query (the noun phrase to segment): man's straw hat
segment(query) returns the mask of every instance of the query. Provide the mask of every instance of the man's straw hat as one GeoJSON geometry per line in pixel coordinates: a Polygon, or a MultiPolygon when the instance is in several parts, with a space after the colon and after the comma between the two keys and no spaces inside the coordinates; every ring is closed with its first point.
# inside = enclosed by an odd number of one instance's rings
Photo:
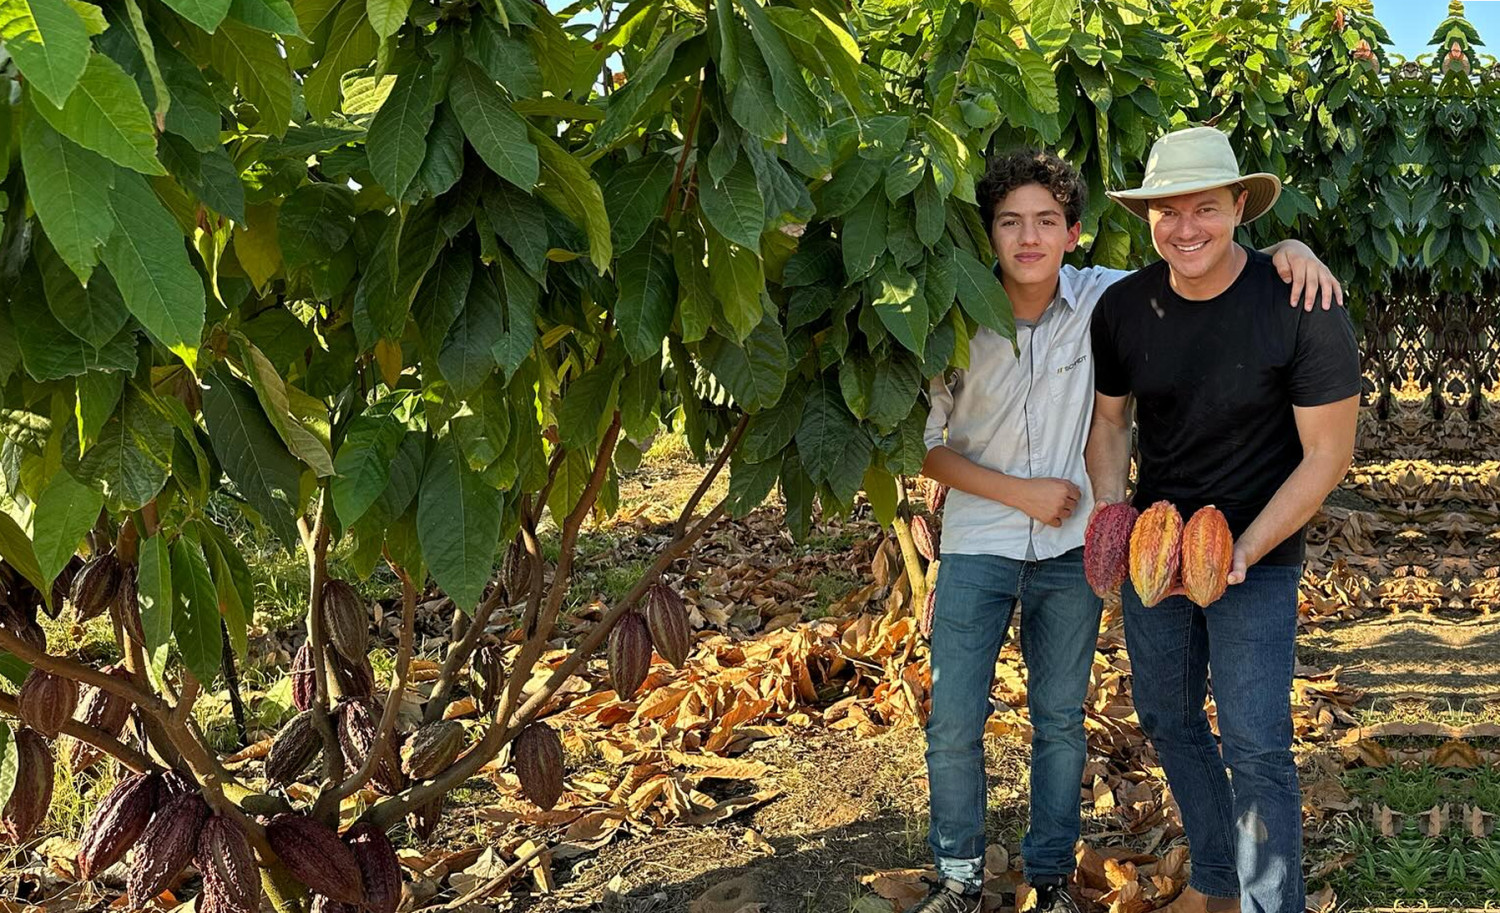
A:
{"type": "Polygon", "coordinates": [[[1191,127],[1168,133],[1156,141],[1150,153],[1141,187],[1129,190],[1108,192],[1108,196],[1142,219],[1148,219],[1148,201],[1208,190],[1240,183],[1246,188],[1248,196],[1241,225],[1249,223],[1271,209],[1281,193],[1281,181],[1270,173],[1239,174],[1239,166],[1227,135],[1214,127],[1191,127]]]}

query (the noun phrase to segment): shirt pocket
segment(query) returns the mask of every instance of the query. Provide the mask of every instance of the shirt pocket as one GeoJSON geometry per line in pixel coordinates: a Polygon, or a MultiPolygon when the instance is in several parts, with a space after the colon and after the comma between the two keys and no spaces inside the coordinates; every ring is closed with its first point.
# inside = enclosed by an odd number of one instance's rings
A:
{"type": "Polygon", "coordinates": [[[1059,405],[1071,403],[1083,408],[1086,403],[1091,402],[1092,376],[1092,359],[1086,347],[1069,347],[1050,353],[1046,363],[1047,383],[1052,404],[1059,405]]]}

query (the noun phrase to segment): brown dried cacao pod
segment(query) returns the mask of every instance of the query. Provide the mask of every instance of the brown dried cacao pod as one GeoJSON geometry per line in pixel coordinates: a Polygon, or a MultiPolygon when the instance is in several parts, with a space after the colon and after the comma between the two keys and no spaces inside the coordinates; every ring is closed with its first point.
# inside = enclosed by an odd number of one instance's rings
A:
{"type": "Polygon", "coordinates": [[[367,661],[369,638],[370,614],[363,600],[352,586],[344,580],[332,578],[324,583],[322,598],[323,616],[329,639],[337,652],[352,663],[357,664],[361,661],[367,661]]]}
{"type": "Polygon", "coordinates": [[[926,518],[921,515],[913,516],[910,522],[910,530],[916,549],[923,558],[929,561],[935,560],[937,553],[937,543],[934,535],[926,518]]]}
{"type": "Polygon", "coordinates": [[[17,697],[18,711],[22,722],[49,739],[55,739],[66,722],[72,718],[78,703],[78,687],[76,681],[34,668],[28,674],[17,697]]]}
{"type": "Polygon", "coordinates": [[[289,721],[277,735],[266,758],[264,775],[271,784],[280,785],[294,782],[321,753],[323,746],[322,739],[314,723],[312,711],[301,711],[289,721]]]}
{"type": "Polygon", "coordinates": [[[304,642],[295,655],[291,669],[292,691],[293,704],[298,711],[308,711],[316,700],[316,671],[310,646],[304,642]]]}
{"type": "Polygon", "coordinates": [[[215,913],[258,913],[261,894],[261,880],[254,854],[243,831],[230,819],[215,814],[203,825],[194,862],[202,875],[203,891],[199,902],[211,905],[215,913]]]}
{"type": "Polygon", "coordinates": [[[525,797],[543,810],[552,810],[563,792],[563,746],[557,732],[544,723],[532,722],[516,737],[512,751],[514,767],[525,797]]]}
{"type": "Polygon", "coordinates": [[[39,734],[30,729],[23,728],[15,733],[13,743],[17,758],[16,774],[13,790],[0,816],[0,829],[11,843],[19,843],[27,840],[44,820],[50,807],[54,784],[55,762],[46,740],[39,734]]]}
{"type": "Polygon", "coordinates": [[[650,587],[646,613],[646,620],[650,638],[657,652],[674,667],[682,669],[687,659],[692,643],[689,615],[683,600],[671,587],[658,583],[650,587]]]}
{"type": "Polygon", "coordinates": [[[619,618],[609,636],[607,656],[610,677],[618,698],[622,700],[628,700],[633,697],[648,673],[652,654],[652,644],[646,624],[638,614],[632,611],[619,618]]]}
{"type": "Polygon", "coordinates": [[[1164,500],[1153,504],[1140,514],[1134,525],[1130,540],[1129,553],[1130,577],[1143,606],[1151,607],[1161,602],[1179,581],[1180,544],[1183,527],[1182,518],[1174,505],[1164,500]]]}
{"type": "Polygon", "coordinates": [[[71,586],[70,600],[73,604],[77,621],[81,623],[92,619],[106,612],[117,597],[121,578],[121,565],[113,553],[106,553],[87,562],[78,573],[71,586]]]}
{"type": "Polygon", "coordinates": [[[47,646],[47,639],[44,631],[26,611],[23,607],[8,603],[0,613],[0,626],[22,640],[34,650],[45,653],[47,646]]]}
{"type": "MultiPolygon", "coordinates": [[[[75,714],[76,719],[109,735],[118,737],[125,725],[134,706],[129,700],[93,685],[86,687],[83,697],[75,714]]],[[[68,741],[68,762],[70,771],[76,774],[90,766],[104,754],[89,743],[74,739],[68,741]]],[[[130,680],[129,671],[120,665],[111,665],[101,670],[115,677],[130,680]]]]}
{"type": "Polygon", "coordinates": [[[130,636],[135,642],[144,644],[145,640],[143,624],[139,609],[137,569],[132,565],[122,566],[122,571],[119,592],[116,603],[121,622],[130,636]]]}
{"type": "Polygon", "coordinates": [[[302,814],[282,813],[272,817],[266,828],[266,836],[271,847],[291,874],[314,892],[343,903],[362,904],[365,899],[362,876],[353,851],[328,827],[302,814]]]}
{"type": "Polygon", "coordinates": [[[440,796],[424,805],[416,808],[407,815],[407,822],[414,836],[420,841],[425,842],[433,836],[442,818],[444,803],[444,798],[440,796]]]}
{"type": "Polygon", "coordinates": [[[352,849],[361,873],[365,894],[365,909],[371,913],[395,913],[401,898],[402,880],[399,862],[394,849],[386,834],[373,824],[365,822],[355,824],[345,833],[345,840],[352,849]]]}
{"type": "Polygon", "coordinates": [[[53,582],[51,590],[51,607],[42,606],[48,617],[55,620],[59,617],[65,600],[69,598],[73,586],[85,564],[84,560],[81,556],[74,554],[53,582]]]}
{"type": "Polygon", "coordinates": [[[1219,599],[1227,588],[1227,576],[1233,565],[1233,538],[1226,519],[1216,507],[1210,505],[1197,510],[1185,525],[1182,536],[1180,572],[1183,586],[1189,599],[1200,607],[1206,607],[1219,599]]]}
{"type": "Polygon", "coordinates": [[[1106,505],[1095,512],[1086,529],[1084,551],[1084,568],[1087,581],[1096,594],[1102,597],[1117,589],[1129,573],[1129,554],[1131,533],[1139,513],[1130,503],[1117,502],[1106,505]]]}
{"type": "MultiPolygon", "coordinates": [[[[338,711],[338,724],[339,740],[346,762],[356,769],[362,766],[375,744],[380,707],[372,701],[360,699],[342,702],[338,711]]],[[[405,785],[393,747],[388,743],[382,747],[380,760],[376,764],[370,781],[378,791],[390,794],[400,791],[405,785]]]]}
{"type": "Polygon", "coordinates": [[[441,720],[421,727],[409,736],[402,750],[404,774],[416,780],[425,780],[437,775],[449,767],[467,743],[463,725],[455,720],[441,720]]]}
{"type": "Polygon", "coordinates": [[[154,815],[136,844],[127,881],[127,892],[132,906],[142,907],[169,887],[172,881],[194,857],[203,823],[209,813],[209,808],[199,793],[195,790],[173,797],[154,815]]]}
{"type": "Polygon", "coordinates": [[[158,803],[159,774],[147,772],[132,775],[120,781],[101,801],[80,837],[76,863],[80,878],[90,880],[124,857],[146,828],[158,803]]]}
{"type": "Polygon", "coordinates": [[[928,589],[925,599],[921,618],[919,622],[919,632],[923,638],[931,639],[935,617],[936,587],[928,589]]]}
{"type": "Polygon", "coordinates": [[[471,691],[480,710],[486,714],[491,713],[498,707],[505,680],[504,651],[499,643],[487,643],[477,649],[471,659],[471,691]]]}

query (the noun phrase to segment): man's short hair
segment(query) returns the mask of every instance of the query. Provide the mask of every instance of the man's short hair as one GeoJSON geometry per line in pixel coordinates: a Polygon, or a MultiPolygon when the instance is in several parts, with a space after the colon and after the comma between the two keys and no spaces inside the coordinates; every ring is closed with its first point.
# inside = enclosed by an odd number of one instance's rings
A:
{"type": "Polygon", "coordinates": [[[1081,221],[1088,196],[1087,186],[1078,170],[1051,152],[1026,149],[993,156],[988,162],[986,172],[975,191],[986,228],[992,226],[997,205],[1012,191],[1028,184],[1036,183],[1047,189],[1062,206],[1068,226],[1081,221]]]}

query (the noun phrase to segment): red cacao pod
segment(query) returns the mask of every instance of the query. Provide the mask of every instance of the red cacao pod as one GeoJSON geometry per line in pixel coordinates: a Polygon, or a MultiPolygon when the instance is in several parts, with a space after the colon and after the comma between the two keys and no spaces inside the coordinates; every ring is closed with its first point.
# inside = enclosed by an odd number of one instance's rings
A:
{"type": "MultiPolygon", "coordinates": [[[[81,722],[117,738],[128,720],[133,704],[125,698],[95,686],[87,686],[75,716],[81,722]]],[[[69,769],[75,774],[87,768],[102,756],[102,752],[90,744],[77,740],[70,740],[68,747],[69,769]]],[[[102,670],[113,676],[126,680],[131,679],[128,670],[119,665],[111,665],[102,670]]]]}
{"type": "Polygon", "coordinates": [[[421,727],[409,736],[403,748],[403,771],[414,780],[424,780],[433,777],[449,767],[467,743],[463,725],[455,720],[441,720],[421,727]]]}
{"type": "Polygon", "coordinates": [[[646,624],[637,613],[629,612],[618,620],[608,639],[608,666],[612,683],[619,699],[627,700],[634,696],[648,673],[652,654],[651,640],[646,624]]]}
{"type": "Polygon", "coordinates": [[[563,792],[563,746],[557,733],[548,725],[534,721],[516,737],[513,747],[513,763],[524,795],[542,810],[552,810],[563,792]]]}
{"type": "Polygon", "coordinates": [[[1227,588],[1227,576],[1233,565],[1233,538],[1226,519],[1222,513],[1210,504],[1195,512],[1184,527],[1181,548],[1181,571],[1182,584],[1189,599],[1201,607],[1206,607],[1219,599],[1227,588]]]}
{"type": "Polygon", "coordinates": [[[373,824],[366,822],[354,824],[345,834],[345,841],[351,847],[361,873],[365,895],[364,908],[371,913],[395,913],[401,898],[402,877],[399,862],[394,849],[386,834],[373,824]]]}
{"type": "Polygon", "coordinates": [[[924,516],[918,515],[913,517],[910,522],[910,530],[916,549],[925,560],[932,561],[937,557],[939,548],[937,539],[927,520],[924,516]]]}
{"type": "Polygon", "coordinates": [[[322,597],[323,616],[329,639],[337,652],[353,664],[367,659],[369,639],[370,614],[364,602],[352,585],[340,579],[334,578],[325,582],[322,597]]]}
{"type": "Polygon", "coordinates": [[[258,913],[261,893],[261,880],[254,854],[243,831],[231,819],[213,815],[204,825],[200,836],[195,860],[203,881],[203,892],[200,901],[212,905],[214,913],[258,913]]]}
{"type": "Polygon", "coordinates": [[[293,703],[298,711],[307,711],[312,707],[316,699],[316,671],[310,646],[304,642],[295,655],[291,669],[293,703]]]}
{"type": "Polygon", "coordinates": [[[141,907],[170,887],[173,880],[194,857],[203,823],[210,813],[207,805],[199,793],[192,791],[173,797],[154,815],[136,844],[127,881],[128,896],[132,906],[141,907]]]}
{"type": "Polygon", "coordinates": [[[76,863],[80,878],[87,880],[94,878],[122,858],[141,836],[147,826],[158,803],[159,774],[152,772],[131,775],[122,780],[102,799],[80,837],[76,863]]]}
{"type": "Polygon", "coordinates": [[[1129,573],[1129,550],[1131,533],[1139,513],[1132,505],[1123,501],[1102,506],[1090,520],[1085,534],[1084,565],[1086,579],[1097,595],[1103,597],[1116,590],[1129,573]]]}
{"type": "MultiPolygon", "coordinates": [[[[361,767],[375,746],[380,707],[372,701],[357,699],[343,702],[338,710],[339,740],[346,761],[355,768],[361,767]]],[[[372,774],[371,781],[378,791],[388,794],[399,792],[404,786],[398,758],[389,742],[381,746],[381,754],[372,774]]]]}
{"type": "Polygon", "coordinates": [[[683,600],[671,587],[658,583],[649,588],[646,612],[646,620],[650,638],[657,652],[669,663],[680,670],[685,665],[692,643],[689,615],[683,600]]]}
{"type": "Polygon", "coordinates": [[[283,727],[274,740],[265,762],[265,774],[268,781],[275,785],[287,784],[296,780],[321,753],[323,744],[310,710],[297,714],[283,727]]]}
{"type": "Polygon", "coordinates": [[[12,792],[0,815],[0,830],[10,842],[19,843],[29,839],[46,817],[53,795],[55,763],[47,742],[41,735],[29,729],[23,728],[14,733],[13,749],[17,759],[15,780],[12,792]]]}
{"type": "Polygon", "coordinates": [[[104,613],[116,600],[122,575],[120,563],[113,553],[106,553],[85,563],[72,582],[70,597],[77,619],[81,624],[104,613]]]}
{"type": "Polygon", "coordinates": [[[343,903],[362,904],[365,898],[362,876],[354,853],[332,829],[302,814],[283,813],[272,817],[266,828],[266,836],[271,847],[291,874],[314,892],[343,903]]]}
{"type": "Polygon", "coordinates": [[[1130,577],[1142,604],[1149,607],[1160,603],[1179,582],[1180,545],[1184,521],[1175,507],[1168,501],[1158,501],[1142,512],[1135,522],[1130,540],[1129,555],[1130,577]]]}
{"type": "Polygon", "coordinates": [[[55,739],[66,722],[72,718],[78,704],[78,687],[76,681],[34,668],[28,674],[17,697],[19,715],[23,723],[49,739],[55,739]]]}

